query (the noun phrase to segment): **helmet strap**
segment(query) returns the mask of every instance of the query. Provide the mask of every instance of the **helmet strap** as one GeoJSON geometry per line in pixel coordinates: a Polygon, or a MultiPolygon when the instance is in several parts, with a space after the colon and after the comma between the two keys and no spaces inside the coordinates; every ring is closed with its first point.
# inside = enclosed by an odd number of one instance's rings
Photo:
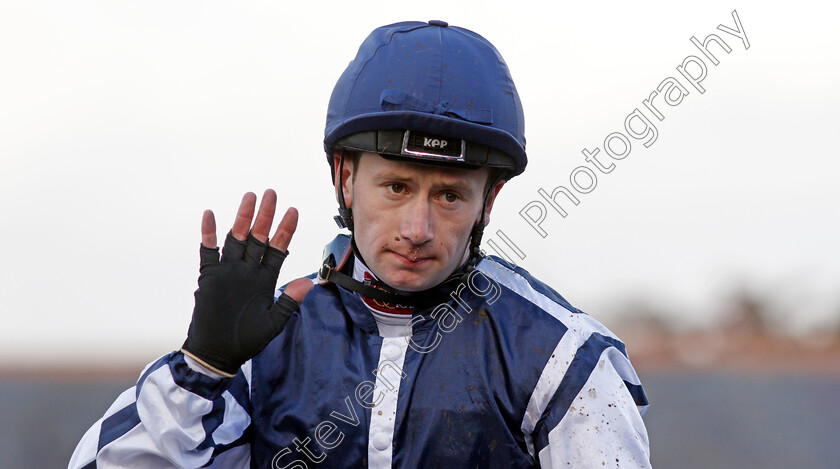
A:
{"type": "Polygon", "coordinates": [[[470,236],[469,249],[469,256],[466,264],[465,273],[468,274],[474,269],[483,256],[480,246],[485,226],[485,216],[488,199],[491,192],[496,185],[504,178],[504,174],[500,173],[495,176],[484,195],[481,211],[481,215],[479,220],[473,228],[470,236]]]}
{"type": "Polygon", "coordinates": [[[346,228],[352,232],[353,230],[353,226],[352,209],[347,207],[343,193],[343,170],[345,157],[344,148],[340,149],[338,178],[336,179],[339,204],[338,215],[333,217],[339,228],[346,228]]]}

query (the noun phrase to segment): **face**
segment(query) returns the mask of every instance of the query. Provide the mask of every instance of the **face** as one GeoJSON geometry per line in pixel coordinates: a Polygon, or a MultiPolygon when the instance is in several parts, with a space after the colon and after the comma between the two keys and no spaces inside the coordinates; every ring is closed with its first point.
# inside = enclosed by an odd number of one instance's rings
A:
{"type": "MultiPolygon", "coordinates": [[[[378,278],[394,288],[406,291],[420,291],[434,286],[443,281],[466,260],[470,232],[480,218],[485,187],[489,173],[488,168],[472,169],[459,169],[409,163],[386,159],[374,153],[362,153],[356,169],[348,158],[344,162],[343,189],[347,206],[353,208],[354,236],[357,246],[367,265],[378,278]]],[[[504,183],[499,183],[491,190],[485,214],[485,222],[489,222],[489,213],[497,194],[504,183]]]]}

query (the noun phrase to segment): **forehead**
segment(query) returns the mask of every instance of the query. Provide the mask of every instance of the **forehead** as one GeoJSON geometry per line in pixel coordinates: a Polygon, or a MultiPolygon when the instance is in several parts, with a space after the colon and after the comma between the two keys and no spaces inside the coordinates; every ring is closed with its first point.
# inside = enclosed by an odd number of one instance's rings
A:
{"type": "Polygon", "coordinates": [[[393,175],[405,178],[419,178],[445,182],[450,181],[469,182],[480,186],[485,183],[489,174],[489,168],[464,168],[409,162],[408,161],[385,158],[376,153],[362,152],[359,161],[359,175],[364,175],[372,177],[393,175]]]}

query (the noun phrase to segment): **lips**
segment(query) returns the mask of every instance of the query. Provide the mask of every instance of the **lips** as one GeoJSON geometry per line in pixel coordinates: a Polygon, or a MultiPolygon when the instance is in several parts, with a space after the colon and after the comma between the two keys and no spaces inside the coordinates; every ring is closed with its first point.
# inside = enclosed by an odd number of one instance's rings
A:
{"type": "Polygon", "coordinates": [[[389,250],[389,252],[395,256],[399,260],[404,264],[414,266],[420,265],[432,259],[432,257],[422,257],[415,254],[402,254],[395,251],[389,250]]]}

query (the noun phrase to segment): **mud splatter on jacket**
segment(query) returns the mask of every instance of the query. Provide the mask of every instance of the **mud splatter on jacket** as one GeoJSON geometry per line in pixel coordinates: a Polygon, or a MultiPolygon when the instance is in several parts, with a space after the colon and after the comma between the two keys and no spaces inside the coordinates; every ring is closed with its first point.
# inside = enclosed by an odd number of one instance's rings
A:
{"type": "Polygon", "coordinates": [[[123,393],[79,443],[69,467],[248,467],[271,468],[348,467],[394,468],[650,467],[648,439],[642,416],[649,405],[622,343],[600,323],[571,306],[559,294],[518,267],[510,269],[497,257],[484,258],[468,282],[455,288],[447,302],[413,315],[410,337],[382,337],[372,316],[357,294],[331,284],[316,285],[280,335],[230,379],[216,379],[192,370],[180,352],[172,352],[146,367],[136,386],[123,393]]]}

